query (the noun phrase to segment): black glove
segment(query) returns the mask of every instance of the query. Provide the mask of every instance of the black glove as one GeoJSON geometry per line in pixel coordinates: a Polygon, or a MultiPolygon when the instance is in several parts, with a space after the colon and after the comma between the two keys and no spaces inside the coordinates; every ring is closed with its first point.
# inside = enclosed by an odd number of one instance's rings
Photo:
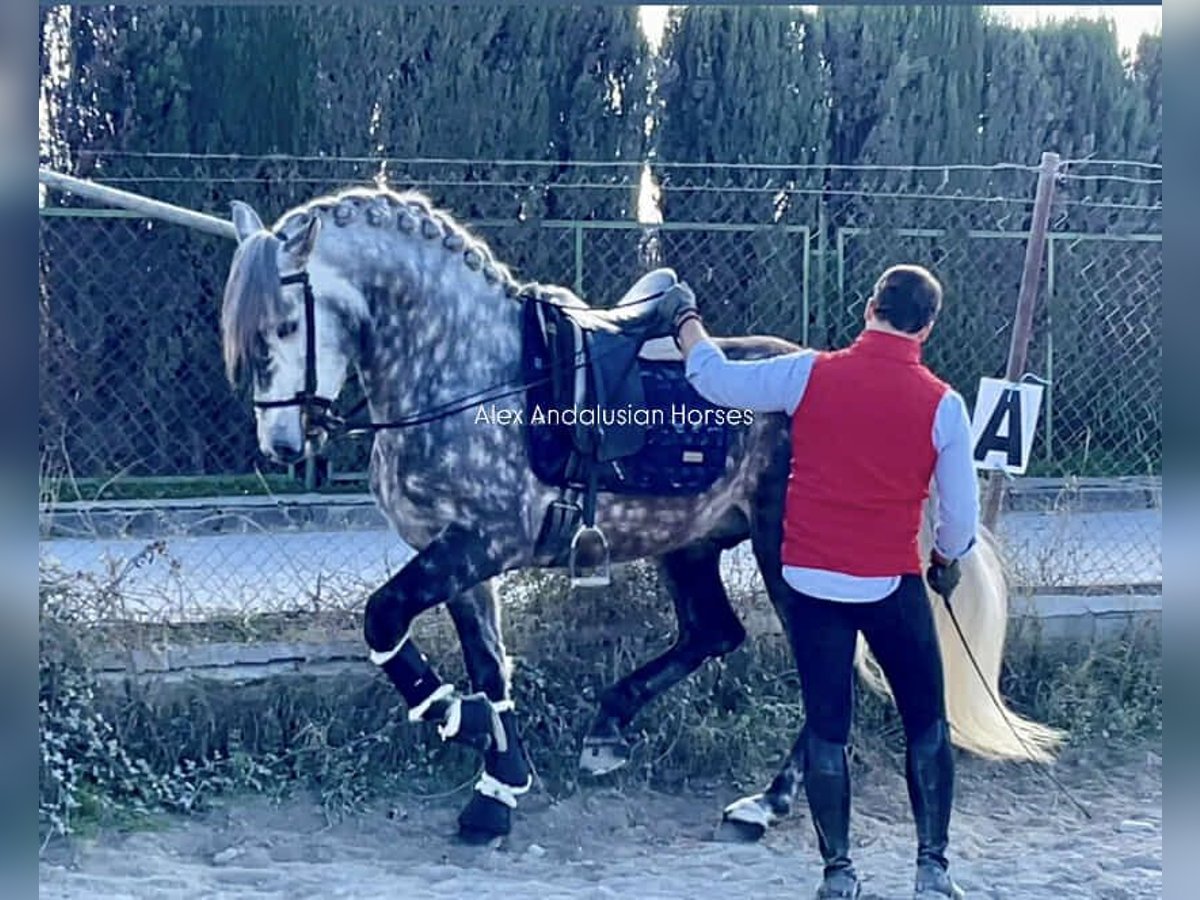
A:
{"type": "Polygon", "coordinates": [[[960,579],[960,569],[958,561],[947,561],[934,554],[931,558],[930,564],[926,572],[926,579],[930,587],[948,602],[960,579]]]}
{"type": "Polygon", "coordinates": [[[677,346],[679,345],[678,331],[688,319],[701,320],[694,292],[686,282],[681,281],[668,290],[660,304],[664,317],[668,319],[670,332],[677,346]]]}

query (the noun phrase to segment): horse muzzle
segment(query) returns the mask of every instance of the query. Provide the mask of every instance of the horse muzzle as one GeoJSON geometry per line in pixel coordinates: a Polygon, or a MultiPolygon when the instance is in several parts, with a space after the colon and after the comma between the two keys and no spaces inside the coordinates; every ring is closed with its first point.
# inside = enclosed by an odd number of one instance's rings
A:
{"type": "Polygon", "coordinates": [[[286,465],[293,464],[310,455],[316,456],[323,450],[333,433],[341,423],[340,418],[331,412],[332,403],[325,398],[300,395],[288,400],[256,401],[253,405],[260,410],[298,407],[300,422],[299,429],[280,427],[272,430],[263,449],[264,455],[274,462],[286,465]]]}
{"type": "Polygon", "coordinates": [[[290,443],[273,441],[268,449],[263,452],[272,462],[286,466],[298,463],[306,457],[305,448],[296,446],[290,443]]]}

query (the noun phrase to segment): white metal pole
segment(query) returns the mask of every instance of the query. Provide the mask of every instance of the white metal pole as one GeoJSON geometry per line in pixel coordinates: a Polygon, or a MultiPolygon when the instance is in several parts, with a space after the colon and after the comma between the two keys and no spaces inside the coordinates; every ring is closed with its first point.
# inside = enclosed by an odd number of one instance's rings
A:
{"type": "Polygon", "coordinates": [[[237,239],[235,227],[229,221],[124,191],[68,176],[40,166],[39,171],[39,182],[53,188],[73,193],[110,206],[122,208],[233,240],[237,239]]]}

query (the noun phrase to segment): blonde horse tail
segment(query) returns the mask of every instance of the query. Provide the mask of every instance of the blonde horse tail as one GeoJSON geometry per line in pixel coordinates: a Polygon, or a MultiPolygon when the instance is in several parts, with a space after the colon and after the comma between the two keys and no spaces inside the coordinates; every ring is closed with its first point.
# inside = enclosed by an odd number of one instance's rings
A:
{"type": "MultiPolygon", "coordinates": [[[[941,598],[928,589],[944,667],[946,708],[954,745],[987,759],[1051,761],[1066,735],[1061,731],[1022,717],[1005,705],[998,686],[1008,623],[1008,588],[1003,562],[996,539],[982,528],[976,546],[961,563],[961,580],[952,598],[955,617],[987,683],[980,678],[941,598]]],[[[860,635],[855,660],[860,675],[869,686],[887,696],[892,695],[883,674],[860,635]]],[[[922,558],[927,558],[930,536],[926,527],[922,534],[922,558]]]]}

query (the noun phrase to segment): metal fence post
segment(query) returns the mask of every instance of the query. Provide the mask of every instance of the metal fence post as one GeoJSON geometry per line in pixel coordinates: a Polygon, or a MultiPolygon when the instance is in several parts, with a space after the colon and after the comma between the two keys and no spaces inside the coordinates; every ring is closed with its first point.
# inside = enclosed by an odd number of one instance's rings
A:
{"type": "Polygon", "coordinates": [[[810,264],[812,236],[810,231],[806,229],[804,233],[802,264],[802,315],[800,341],[801,345],[807,347],[809,343],[809,323],[811,303],[810,294],[810,264]]]}
{"type": "Polygon", "coordinates": [[[827,337],[827,346],[831,347],[835,345],[840,336],[840,329],[844,324],[843,317],[846,310],[845,282],[846,278],[845,243],[846,233],[844,229],[839,227],[837,231],[836,242],[837,261],[836,265],[837,291],[837,310],[838,317],[836,327],[831,320],[827,337]]]}
{"type": "MultiPolygon", "coordinates": [[[[828,282],[827,259],[829,250],[828,241],[828,216],[825,201],[821,200],[818,206],[817,295],[816,301],[817,305],[816,324],[822,341],[828,346],[828,327],[827,323],[828,309],[828,282]]],[[[806,337],[806,346],[808,341],[806,337]]]]}
{"type": "Polygon", "coordinates": [[[1055,254],[1055,241],[1053,235],[1047,235],[1047,293],[1046,297],[1047,309],[1047,341],[1045,378],[1049,382],[1044,391],[1044,402],[1045,416],[1044,423],[1045,445],[1045,458],[1048,464],[1053,461],[1053,387],[1054,383],[1053,362],[1053,347],[1054,327],[1053,314],[1056,289],[1055,254]]]}
{"type": "MultiPolygon", "coordinates": [[[[1015,315],[1005,376],[1006,381],[1015,382],[1021,378],[1026,364],[1028,347],[1032,334],[1032,320],[1042,268],[1049,217],[1060,158],[1056,152],[1044,152],[1042,157],[1015,315]]],[[[1005,472],[993,472],[989,480],[987,493],[983,507],[982,522],[989,529],[993,529],[1000,509],[1004,486],[1005,472]]]]}
{"type": "Polygon", "coordinates": [[[575,233],[574,240],[575,267],[574,290],[577,296],[583,298],[583,268],[584,264],[583,257],[583,228],[581,223],[577,222],[573,224],[575,233]]]}

